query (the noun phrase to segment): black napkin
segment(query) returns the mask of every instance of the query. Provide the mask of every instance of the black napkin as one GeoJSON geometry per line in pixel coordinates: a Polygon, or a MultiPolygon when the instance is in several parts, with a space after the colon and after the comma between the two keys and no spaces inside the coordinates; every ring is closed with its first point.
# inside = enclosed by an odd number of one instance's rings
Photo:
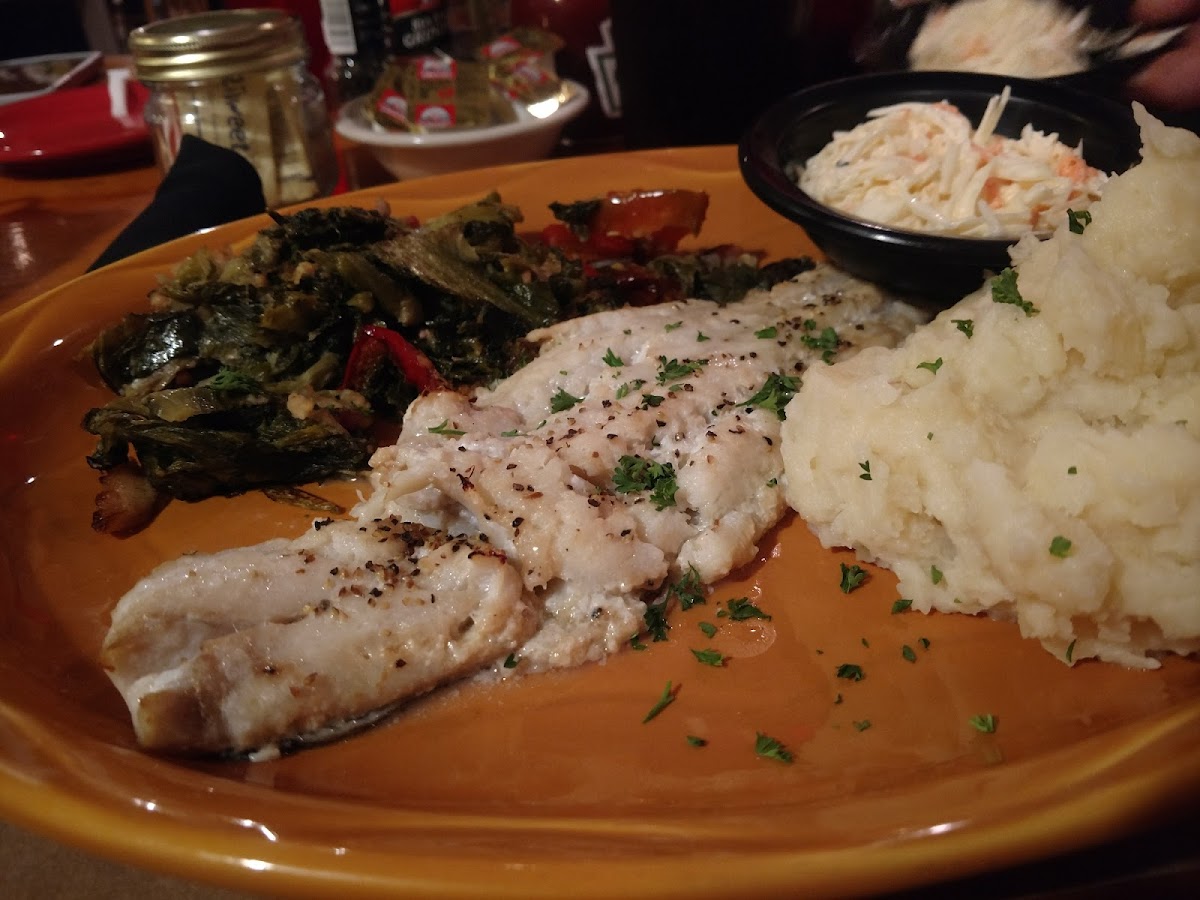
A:
{"type": "Polygon", "coordinates": [[[184,135],[176,159],[164,177],[152,201],[114,240],[89,268],[90,271],[140,251],[191,233],[264,212],[266,205],[260,177],[250,162],[236,152],[207,142],[191,135],[184,135]]]}

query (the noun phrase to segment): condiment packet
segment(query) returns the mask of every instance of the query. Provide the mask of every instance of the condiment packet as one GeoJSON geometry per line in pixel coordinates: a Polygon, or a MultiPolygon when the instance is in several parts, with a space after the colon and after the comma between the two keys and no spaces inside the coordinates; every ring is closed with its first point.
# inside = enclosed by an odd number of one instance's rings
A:
{"type": "Polygon", "coordinates": [[[479,58],[488,64],[490,79],[506,97],[527,104],[544,100],[558,93],[561,83],[556,71],[554,55],[563,45],[563,40],[553,33],[531,27],[518,27],[479,48],[479,58]]]}

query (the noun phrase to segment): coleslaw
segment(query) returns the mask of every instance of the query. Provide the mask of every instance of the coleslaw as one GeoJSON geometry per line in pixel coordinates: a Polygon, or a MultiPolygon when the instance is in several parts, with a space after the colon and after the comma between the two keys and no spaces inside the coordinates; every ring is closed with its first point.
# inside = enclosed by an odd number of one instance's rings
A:
{"type": "Polygon", "coordinates": [[[1067,210],[1081,211],[1098,199],[1109,176],[1085,163],[1081,145],[1073,148],[1026,123],[1017,139],[994,134],[1010,95],[1009,87],[990,99],[977,128],[951,103],[904,102],[870,110],[867,120],[851,130],[834,132],[833,140],[792,174],[799,187],[819,202],[855,217],[901,229],[966,237],[1014,238],[1028,232],[1046,234],[1067,220],[1067,210]]]}
{"type": "Polygon", "coordinates": [[[1083,40],[1089,31],[1087,8],[1077,10],[1054,0],[963,0],[952,5],[940,5],[931,9],[908,52],[910,69],[968,71],[1035,78],[1045,78],[1077,73],[1088,68],[1088,58],[1083,48],[1083,40]]]}

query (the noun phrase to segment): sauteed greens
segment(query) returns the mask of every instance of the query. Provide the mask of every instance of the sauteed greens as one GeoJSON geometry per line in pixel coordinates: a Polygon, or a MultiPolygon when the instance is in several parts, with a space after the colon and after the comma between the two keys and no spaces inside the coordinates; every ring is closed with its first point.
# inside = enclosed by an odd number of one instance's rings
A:
{"type": "Polygon", "coordinates": [[[256,489],[322,509],[329,506],[296,486],[362,471],[373,449],[392,435],[407,405],[423,390],[484,385],[509,375],[531,358],[535,349],[523,338],[531,329],[603,309],[697,296],[723,303],[812,267],[807,259],[759,266],[756,256],[727,247],[696,253],[677,253],[679,239],[699,232],[707,204],[706,194],[657,190],[551,207],[561,220],[534,237],[517,233],[522,213],[495,194],[426,223],[361,208],[308,209],[280,216],[240,254],[202,250],[182,262],[150,295],[150,312],[130,314],[100,333],[89,349],[101,377],[119,396],[85,415],[83,426],[99,439],[87,462],[104,474],[92,525],[99,530],[123,535],[142,528],[170,497],[192,501],[256,489]]]}

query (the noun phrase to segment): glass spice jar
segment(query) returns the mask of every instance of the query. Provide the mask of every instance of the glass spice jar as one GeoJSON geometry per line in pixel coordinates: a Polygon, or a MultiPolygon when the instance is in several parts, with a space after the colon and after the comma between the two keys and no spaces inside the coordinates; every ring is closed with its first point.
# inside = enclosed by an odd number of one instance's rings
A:
{"type": "Polygon", "coordinates": [[[175,160],[184,133],[239,152],[257,168],[269,208],[299,202],[330,193],[337,182],[338,168],[327,110],[320,85],[305,66],[308,49],[299,19],[275,9],[238,9],[195,14],[158,21],[134,30],[128,38],[136,76],[152,91],[144,111],[160,166],[165,171],[175,160]]]}

